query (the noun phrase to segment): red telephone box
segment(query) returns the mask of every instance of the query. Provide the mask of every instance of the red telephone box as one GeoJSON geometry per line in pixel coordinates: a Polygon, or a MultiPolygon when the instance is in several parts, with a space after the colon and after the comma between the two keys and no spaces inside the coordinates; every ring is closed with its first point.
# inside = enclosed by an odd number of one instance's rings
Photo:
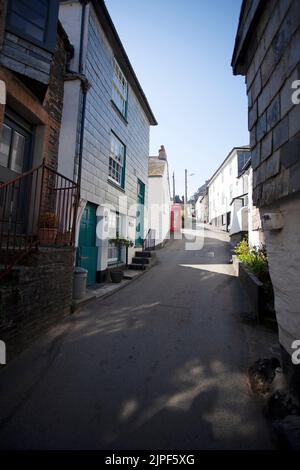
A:
{"type": "Polygon", "coordinates": [[[171,233],[173,233],[181,230],[182,226],[182,209],[180,204],[173,204],[171,207],[171,216],[170,229],[171,233]]]}

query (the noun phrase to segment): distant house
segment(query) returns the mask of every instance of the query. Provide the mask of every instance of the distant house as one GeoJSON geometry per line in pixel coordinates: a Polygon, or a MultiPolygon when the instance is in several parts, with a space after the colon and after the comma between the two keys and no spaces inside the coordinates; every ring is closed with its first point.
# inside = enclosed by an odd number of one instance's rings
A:
{"type": "Polygon", "coordinates": [[[241,183],[238,178],[241,170],[250,157],[250,150],[248,146],[243,147],[235,147],[232,150],[210,179],[208,183],[209,215],[209,223],[229,232],[231,225],[233,212],[232,201],[243,192],[239,187],[241,183]]]}
{"type": "Polygon", "coordinates": [[[206,183],[202,188],[202,192],[199,195],[197,201],[196,199],[195,208],[195,213],[197,222],[206,223],[208,223],[209,217],[209,203],[208,188],[206,183]]]}
{"type": "MultiPolygon", "coordinates": [[[[120,261],[125,262],[125,252],[109,243],[109,238],[113,238],[117,235],[131,239],[137,247],[141,247],[147,230],[144,210],[148,200],[148,174],[149,134],[150,126],[157,123],[104,3],[102,0],[82,1],[60,1],[59,17],[70,38],[75,50],[65,86],[65,98],[61,139],[59,153],[59,167],[80,183],[81,195],[76,242],[77,248],[77,264],[88,270],[88,285],[106,279],[108,270],[120,261]]],[[[134,251],[133,247],[129,252],[129,263],[134,251]]]]}
{"type": "Polygon", "coordinates": [[[155,239],[155,245],[162,245],[169,235],[170,229],[170,218],[171,198],[170,191],[169,174],[167,156],[164,146],[160,147],[158,156],[149,156],[148,176],[149,178],[148,186],[149,184],[148,195],[148,209],[149,225],[154,233],[153,235],[155,239]]]}
{"type": "Polygon", "coordinates": [[[233,246],[243,239],[246,234],[248,234],[249,225],[248,222],[248,214],[249,210],[248,205],[249,199],[248,195],[249,181],[249,170],[251,162],[251,155],[249,151],[247,160],[243,167],[239,168],[238,174],[237,176],[235,194],[230,203],[231,211],[231,218],[230,229],[229,231],[231,243],[233,246]]]}

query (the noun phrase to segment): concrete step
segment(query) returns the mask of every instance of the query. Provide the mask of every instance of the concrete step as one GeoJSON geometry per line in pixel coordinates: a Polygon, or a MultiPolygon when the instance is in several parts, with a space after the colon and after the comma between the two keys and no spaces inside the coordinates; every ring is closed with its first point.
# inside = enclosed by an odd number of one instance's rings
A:
{"type": "Polygon", "coordinates": [[[149,264],[151,262],[151,258],[147,257],[133,257],[132,262],[136,264],[149,264]]]}
{"type": "Polygon", "coordinates": [[[150,265],[149,264],[147,265],[140,264],[134,263],[131,264],[127,267],[132,270],[144,270],[148,269],[150,265]]]}
{"type": "Polygon", "coordinates": [[[140,257],[145,258],[156,259],[156,252],[154,251],[143,251],[139,252],[135,252],[135,257],[140,257]]]}
{"type": "Polygon", "coordinates": [[[135,253],[135,257],[138,257],[151,258],[151,253],[153,252],[143,251],[136,251],[135,253]]]}

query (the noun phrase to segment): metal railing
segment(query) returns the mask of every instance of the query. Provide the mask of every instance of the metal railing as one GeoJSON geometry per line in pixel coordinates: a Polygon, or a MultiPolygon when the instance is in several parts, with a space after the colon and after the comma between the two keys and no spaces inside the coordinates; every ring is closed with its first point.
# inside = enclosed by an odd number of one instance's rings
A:
{"type": "Polygon", "coordinates": [[[53,245],[57,246],[68,245],[73,246],[75,238],[75,226],[79,196],[78,185],[69,179],[42,163],[41,165],[21,175],[10,181],[0,185],[0,264],[5,266],[0,273],[0,279],[29,252],[41,245],[53,245]]]}
{"type": "Polygon", "coordinates": [[[150,251],[155,250],[155,230],[150,228],[148,231],[146,236],[144,240],[143,241],[143,251],[150,251]]]}

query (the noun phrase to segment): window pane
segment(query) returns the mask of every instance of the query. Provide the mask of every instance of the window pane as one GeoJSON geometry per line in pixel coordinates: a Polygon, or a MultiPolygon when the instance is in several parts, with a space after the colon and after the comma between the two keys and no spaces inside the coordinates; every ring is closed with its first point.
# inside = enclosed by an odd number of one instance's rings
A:
{"type": "Polygon", "coordinates": [[[13,135],[12,147],[11,158],[11,162],[10,166],[11,170],[15,171],[19,173],[22,173],[23,169],[24,159],[25,141],[25,137],[17,132],[15,131],[13,135]]]}
{"type": "Polygon", "coordinates": [[[31,36],[33,38],[37,40],[42,42],[44,38],[44,31],[42,30],[30,23],[20,16],[14,13],[12,13],[10,19],[11,17],[11,22],[13,26],[15,26],[20,30],[31,36]]]}
{"type": "Polygon", "coordinates": [[[122,183],[122,179],[124,163],[125,153],[125,146],[113,135],[111,135],[111,149],[109,161],[109,177],[113,178],[120,186],[122,183]]]}
{"type": "Polygon", "coordinates": [[[0,141],[0,165],[5,166],[3,167],[8,167],[9,154],[11,138],[12,131],[11,128],[4,124],[3,124],[1,132],[0,141]]]}
{"type": "Polygon", "coordinates": [[[43,12],[39,12],[34,9],[31,7],[24,5],[22,2],[15,0],[12,5],[12,10],[20,16],[21,16],[25,19],[27,19],[31,22],[37,26],[41,28],[45,28],[46,19],[47,11],[45,7],[43,7],[44,11],[43,12]]]}
{"type": "Polygon", "coordinates": [[[124,116],[126,115],[127,93],[127,87],[128,89],[127,81],[121,69],[115,59],[114,64],[114,71],[113,82],[112,97],[113,101],[124,116]]]}
{"type": "Polygon", "coordinates": [[[11,0],[10,7],[9,21],[10,25],[25,33],[40,42],[44,42],[47,25],[49,2],[40,0],[11,0]]]}

